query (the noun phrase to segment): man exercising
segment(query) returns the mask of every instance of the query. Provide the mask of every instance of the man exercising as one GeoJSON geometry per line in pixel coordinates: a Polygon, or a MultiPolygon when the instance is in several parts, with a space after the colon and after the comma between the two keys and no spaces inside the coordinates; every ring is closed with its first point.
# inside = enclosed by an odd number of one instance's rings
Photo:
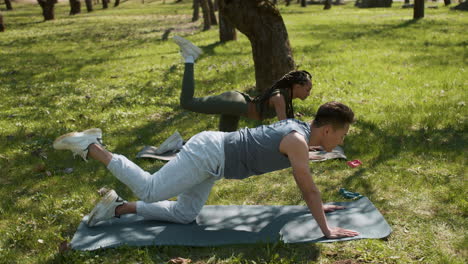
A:
{"type": "Polygon", "coordinates": [[[141,201],[127,202],[120,198],[113,189],[108,191],[88,216],[88,225],[93,226],[100,222],[125,214],[138,214],[149,220],[159,220],[186,224],[194,221],[208,198],[211,189],[216,181],[222,178],[229,179],[243,179],[253,175],[259,175],[289,167],[293,167],[293,176],[309,209],[326,238],[352,237],[359,234],[355,231],[329,226],[324,213],[344,208],[339,206],[322,204],[320,192],[313,180],[309,167],[309,149],[319,146],[329,152],[342,143],[354,118],[354,114],[350,108],[340,102],[329,102],[319,107],[315,118],[310,124],[294,119],[286,119],[275,123],[254,128],[246,128],[233,132],[204,131],[192,137],[174,159],[167,163],[158,171],[153,174],[148,173],[122,155],[112,153],[103,148],[101,141],[102,131],[97,128],[71,133],[61,136],[54,141],[54,148],[69,150],[87,160],[88,157],[103,163],[113,175],[130,188],[141,201]],[[177,195],[177,201],[166,200],[177,195]]]}

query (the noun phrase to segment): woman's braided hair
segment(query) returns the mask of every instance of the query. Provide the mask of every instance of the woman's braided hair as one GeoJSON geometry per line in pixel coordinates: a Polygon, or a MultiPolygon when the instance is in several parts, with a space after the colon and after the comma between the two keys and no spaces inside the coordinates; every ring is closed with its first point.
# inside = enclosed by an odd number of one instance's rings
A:
{"type": "Polygon", "coordinates": [[[286,116],[289,118],[294,118],[294,111],[292,101],[292,88],[294,84],[304,85],[312,79],[312,75],[308,72],[304,70],[298,71],[292,71],[286,74],[281,78],[269,89],[264,92],[260,95],[254,98],[253,102],[260,105],[260,117],[263,118],[263,113],[265,105],[276,90],[280,90],[280,93],[284,95],[287,94],[289,98],[285,96],[286,104],[286,116]]]}

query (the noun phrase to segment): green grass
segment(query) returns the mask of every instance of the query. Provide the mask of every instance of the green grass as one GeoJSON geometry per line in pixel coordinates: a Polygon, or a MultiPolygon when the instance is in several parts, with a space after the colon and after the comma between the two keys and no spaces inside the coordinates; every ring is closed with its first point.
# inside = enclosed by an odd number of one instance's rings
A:
{"type": "MultiPolygon", "coordinates": [[[[98,196],[96,190],[103,186],[113,187],[128,200],[136,197],[97,162],[84,163],[66,153],[55,151],[50,146],[55,137],[65,132],[100,126],[104,131],[104,140],[110,150],[132,158],[144,144],[158,145],[177,129],[185,139],[203,130],[217,128],[217,117],[183,111],[178,104],[183,67],[175,43],[160,40],[163,33],[168,28],[200,45],[205,53],[196,66],[197,95],[208,95],[234,89],[248,91],[254,84],[254,70],[249,41],[241,34],[238,41],[220,45],[217,28],[201,33],[201,22],[191,23],[190,1],[181,4],[154,2],[145,4],[129,1],[118,7],[70,16],[68,3],[57,4],[55,21],[43,22],[38,5],[14,4],[15,11],[3,12],[7,31],[0,34],[0,245],[0,263],[164,263],[172,257],[190,258],[195,263],[316,263],[437,263],[466,263],[468,259],[466,174],[467,110],[467,14],[450,10],[440,4],[438,9],[426,9],[425,19],[412,21],[412,10],[400,8],[401,2],[388,9],[357,9],[350,3],[324,12],[321,5],[280,7],[288,32],[296,64],[314,74],[312,95],[306,101],[295,101],[295,110],[305,114],[301,119],[309,121],[320,104],[332,100],[342,101],[354,109],[358,119],[346,140],[346,153],[349,158],[363,160],[363,166],[351,170],[341,160],[311,165],[311,170],[322,192],[324,201],[343,200],[336,194],[339,188],[344,187],[368,196],[384,215],[394,231],[386,240],[362,240],[343,243],[286,245],[282,243],[208,248],[176,247],[123,248],[59,254],[57,248],[60,241],[70,241],[82,217],[89,212],[98,196]],[[75,169],[69,175],[63,171],[67,168],[75,169]]],[[[220,181],[213,190],[207,204],[304,204],[291,175],[290,169],[240,181],[220,181]]],[[[145,170],[154,171],[163,166],[163,162],[137,161],[145,170]]],[[[258,122],[243,120],[240,126],[256,126],[258,122]]]]}

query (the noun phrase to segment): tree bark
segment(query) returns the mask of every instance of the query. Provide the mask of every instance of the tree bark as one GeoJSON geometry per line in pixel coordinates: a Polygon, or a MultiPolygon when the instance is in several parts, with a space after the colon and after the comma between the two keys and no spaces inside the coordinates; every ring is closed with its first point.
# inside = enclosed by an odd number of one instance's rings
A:
{"type": "Polygon", "coordinates": [[[200,0],[193,0],[193,11],[192,22],[198,21],[199,17],[199,10],[200,4],[200,0]]]}
{"type": "Polygon", "coordinates": [[[88,12],[92,12],[93,10],[93,5],[92,0],[85,0],[85,4],[88,12]]]}
{"type": "Polygon", "coordinates": [[[217,21],[215,13],[213,4],[212,0],[207,0],[209,6],[210,18],[211,25],[216,25],[218,24],[217,21]]]}
{"type": "Polygon", "coordinates": [[[109,0],[102,0],[103,8],[103,9],[107,9],[108,7],[109,0]]]}
{"type": "Polygon", "coordinates": [[[54,19],[54,9],[55,5],[57,2],[57,0],[38,0],[38,2],[42,9],[42,13],[45,21],[54,19]]]}
{"type": "Polygon", "coordinates": [[[306,7],[307,5],[307,1],[305,0],[301,0],[300,4],[301,2],[301,7],[306,7]]]}
{"type": "Polygon", "coordinates": [[[324,8],[322,9],[327,10],[331,9],[332,5],[332,1],[330,0],[325,0],[324,3],[324,8]]]}
{"type": "Polygon", "coordinates": [[[70,8],[70,15],[72,15],[79,14],[81,11],[81,4],[80,0],[69,0],[71,10],[70,8]]]}
{"type": "Polygon", "coordinates": [[[209,30],[211,27],[210,11],[209,7],[208,0],[199,0],[200,2],[203,14],[203,18],[204,22],[203,31],[209,30]]]}
{"type": "Polygon", "coordinates": [[[410,0],[404,0],[404,4],[410,4],[410,0]]]}
{"type": "MultiPolygon", "coordinates": [[[[238,40],[237,39],[237,35],[236,30],[233,24],[227,19],[226,18],[224,12],[223,14],[223,9],[220,8],[218,15],[219,19],[219,26],[220,42],[224,43],[228,41],[238,40]]],[[[220,5],[224,4],[221,0],[220,5]]]]}
{"type": "Polygon", "coordinates": [[[119,6],[120,2],[120,0],[115,0],[114,7],[115,7],[119,6]]]}
{"type": "Polygon", "coordinates": [[[285,0],[286,7],[287,6],[289,6],[291,1],[292,0],[285,0]]]}
{"type": "Polygon", "coordinates": [[[424,17],[424,0],[415,0],[414,3],[414,14],[413,19],[419,19],[424,17]]]}
{"type": "Polygon", "coordinates": [[[3,16],[0,12],[0,32],[4,32],[5,30],[5,28],[3,20],[3,16]]]}
{"type": "Polygon", "coordinates": [[[13,10],[13,8],[10,0],[5,0],[6,9],[9,10],[13,10]]]}
{"type": "Polygon", "coordinates": [[[270,0],[222,0],[219,2],[224,2],[220,7],[220,9],[228,20],[241,32],[249,38],[252,48],[253,58],[255,67],[256,89],[260,91],[270,88],[273,83],[287,73],[295,68],[295,65],[288,38],[288,34],[283,20],[278,10],[270,0]]]}
{"type": "Polygon", "coordinates": [[[444,0],[445,7],[446,6],[451,5],[451,0],[444,0]]]}

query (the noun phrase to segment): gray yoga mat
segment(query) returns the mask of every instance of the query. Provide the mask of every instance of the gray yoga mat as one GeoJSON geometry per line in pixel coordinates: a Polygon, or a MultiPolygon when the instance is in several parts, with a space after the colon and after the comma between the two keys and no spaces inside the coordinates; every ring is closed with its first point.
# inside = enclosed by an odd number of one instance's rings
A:
{"type": "Polygon", "coordinates": [[[325,239],[306,206],[294,206],[230,205],[204,206],[196,221],[186,225],[155,221],[144,221],[141,217],[134,215],[128,215],[103,222],[92,228],[87,227],[85,223],[87,216],[83,218],[71,242],[71,247],[76,250],[95,250],[101,248],[117,247],[123,245],[137,246],[160,245],[207,246],[215,246],[231,244],[245,244],[274,242],[281,240],[287,243],[312,242],[330,242],[369,238],[383,238],[389,235],[392,231],[385,219],[367,197],[351,202],[339,202],[334,204],[346,206],[345,210],[340,210],[326,214],[330,226],[337,226],[358,231],[360,235],[356,237],[337,239],[325,239]]]}
{"type": "MultiPolygon", "coordinates": [[[[171,150],[158,155],[158,148],[153,146],[145,146],[142,150],[137,153],[136,158],[143,158],[156,159],[165,161],[169,161],[175,158],[180,149],[171,150]]],[[[331,152],[321,151],[309,151],[318,159],[310,160],[312,162],[319,162],[334,159],[348,159],[344,153],[344,149],[338,146],[331,152]]]]}

